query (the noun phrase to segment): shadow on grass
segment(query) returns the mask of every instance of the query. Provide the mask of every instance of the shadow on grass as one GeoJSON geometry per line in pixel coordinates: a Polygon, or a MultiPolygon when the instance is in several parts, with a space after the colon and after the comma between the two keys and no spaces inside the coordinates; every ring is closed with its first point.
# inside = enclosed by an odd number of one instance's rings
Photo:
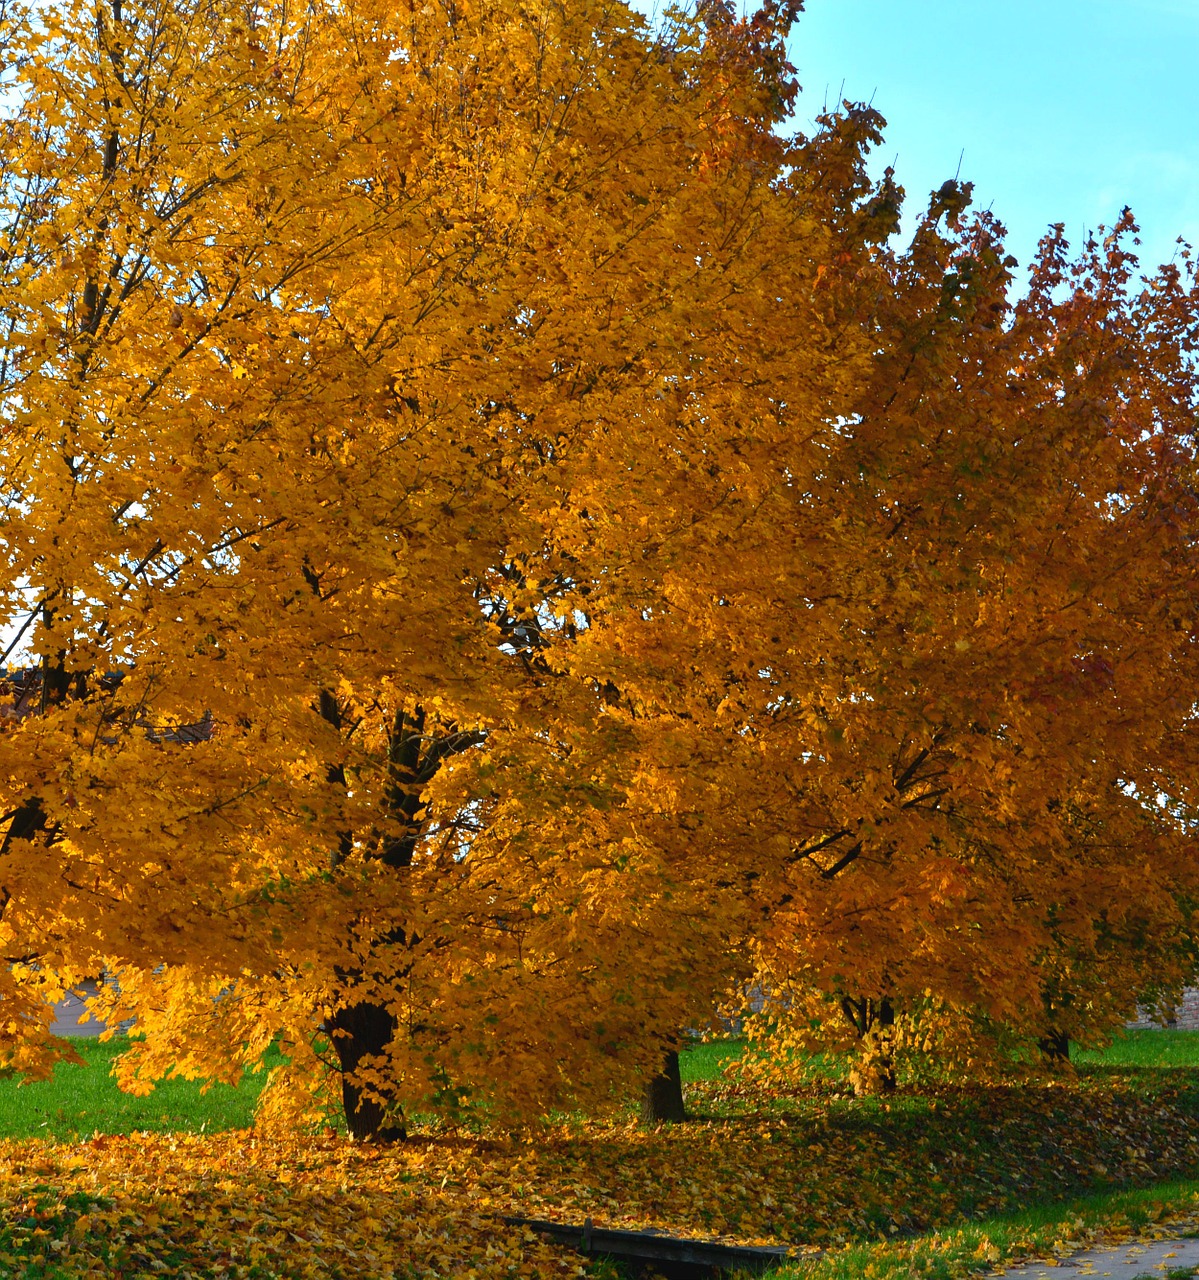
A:
{"type": "Polygon", "coordinates": [[[1179,1110],[1199,1118],[1199,1067],[1188,1064],[1140,1066],[1082,1062],[1075,1067],[1079,1082],[1089,1086],[1125,1088],[1143,1097],[1168,1097],[1179,1110]]]}
{"type": "Polygon", "coordinates": [[[793,1240],[863,1240],[905,1236],[961,1224],[985,1215],[1019,1212],[1033,1205],[1059,1203],[1066,1197],[1151,1186],[1165,1179],[1199,1177],[1199,1068],[1084,1065],[1072,1076],[1014,1084],[904,1088],[884,1098],[855,1098],[833,1083],[804,1084],[765,1104],[760,1094],[722,1095],[720,1084],[692,1089],[692,1107],[699,1122],[721,1127],[726,1147],[753,1167],[755,1134],[770,1128],[783,1132],[796,1154],[794,1198],[809,1211],[793,1214],[793,1240]]]}

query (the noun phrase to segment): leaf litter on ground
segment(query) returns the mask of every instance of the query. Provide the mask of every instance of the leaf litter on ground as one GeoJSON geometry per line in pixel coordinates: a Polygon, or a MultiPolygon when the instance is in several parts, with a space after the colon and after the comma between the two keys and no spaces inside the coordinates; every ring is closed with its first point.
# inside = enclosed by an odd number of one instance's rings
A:
{"type": "MultiPolygon", "coordinates": [[[[213,1134],[135,1134],[64,1143],[32,1139],[0,1143],[0,1275],[14,1278],[107,1275],[256,1279],[276,1276],[364,1278],[392,1275],[557,1276],[579,1274],[580,1256],[502,1218],[514,1216],[666,1232],[742,1243],[795,1245],[798,1258],[889,1240],[900,1253],[906,1239],[1083,1193],[1146,1185],[1199,1172],[1199,1109],[1189,1072],[1128,1076],[1106,1070],[1059,1083],[903,1091],[885,1100],[851,1098],[819,1083],[776,1096],[740,1094],[722,1081],[697,1082],[689,1088],[690,1124],[646,1130],[630,1122],[567,1120],[519,1135],[427,1134],[393,1147],[361,1146],[333,1136],[277,1138],[246,1129],[213,1134]]],[[[909,1258],[909,1273],[932,1275],[909,1258]]]]}

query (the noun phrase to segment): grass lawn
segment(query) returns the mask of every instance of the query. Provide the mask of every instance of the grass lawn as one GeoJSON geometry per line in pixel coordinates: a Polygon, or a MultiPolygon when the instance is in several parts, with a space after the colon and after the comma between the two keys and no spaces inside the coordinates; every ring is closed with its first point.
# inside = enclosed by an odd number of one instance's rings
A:
{"type": "MultiPolygon", "coordinates": [[[[212,1132],[248,1127],[267,1072],[248,1074],[238,1088],[216,1083],[202,1096],[200,1083],[178,1080],[161,1081],[151,1095],[141,1098],[119,1092],[110,1074],[111,1063],[128,1044],[126,1037],[116,1037],[109,1042],[77,1037],[73,1042],[86,1066],[59,1065],[51,1081],[27,1083],[0,1078],[0,1138],[37,1137],[70,1140],[89,1137],[98,1132],[112,1135],[136,1132],[212,1132]]],[[[1133,1031],[1101,1053],[1076,1052],[1075,1059],[1080,1066],[1163,1067],[1199,1067],[1199,1031],[1133,1031]]],[[[681,1073],[686,1086],[718,1081],[723,1066],[743,1052],[739,1041],[700,1043],[681,1053],[681,1073]]],[[[845,1075],[836,1062],[824,1058],[815,1064],[814,1076],[834,1081],[845,1075]]],[[[279,1060],[276,1054],[267,1060],[268,1069],[279,1060]]]]}
{"type": "Polygon", "coordinates": [[[693,1123],[647,1131],[626,1120],[588,1123],[573,1116],[526,1136],[428,1132],[397,1148],[364,1149],[333,1135],[309,1139],[274,1137],[247,1128],[261,1076],[199,1096],[199,1085],[167,1081],[145,1100],[120,1096],[106,1072],[119,1045],[79,1041],[88,1068],[59,1067],[52,1081],[24,1086],[0,1080],[0,1257],[0,1278],[18,1280],[91,1275],[198,1277],[255,1280],[294,1275],[356,1280],[475,1272],[477,1280],[577,1275],[578,1257],[501,1222],[503,1215],[542,1217],[799,1246],[805,1252],[781,1274],[804,1280],[926,1276],[946,1280],[983,1271],[1004,1258],[1084,1244],[1100,1230],[1130,1233],[1173,1218],[1199,1227],[1199,1132],[1199,1032],[1132,1032],[1101,1055],[1080,1055],[1074,1078],[1022,1086],[906,1088],[887,1099],[854,1099],[824,1063],[806,1086],[775,1097],[730,1089],[719,1073],[737,1043],[700,1045],[681,1060],[693,1123]]]}
{"type": "Polygon", "coordinates": [[[116,1037],[109,1043],[79,1037],[72,1042],[87,1065],[58,1064],[52,1080],[23,1084],[15,1079],[0,1079],[0,1138],[37,1137],[70,1140],[101,1134],[123,1134],[135,1132],[197,1132],[250,1126],[256,1101],[267,1073],[248,1074],[238,1088],[216,1083],[202,1096],[200,1083],[181,1080],[162,1080],[151,1095],[138,1097],[120,1092],[110,1074],[113,1059],[129,1045],[126,1037],[116,1037]]]}
{"type": "Polygon", "coordinates": [[[1199,1031],[1177,1031],[1153,1029],[1128,1031],[1104,1051],[1073,1050],[1072,1059],[1080,1065],[1093,1065],[1159,1067],[1199,1067],[1199,1031]]]}
{"type": "MultiPolygon", "coordinates": [[[[1199,1233],[1199,1180],[1174,1180],[1154,1187],[1072,1198],[884,1244],[853,1244],[813,1261],[788,1267],[776,1273],[776,1280],[924,1280],[954,1280],[991,1271],[1010,1260],[1033,1256],[1056,1260],[1086,1249],[1097,1241],[1115,1242],[1140,1236],[1193,1237],[1199,1233]]],[[[1163,1280],[1189,1280],[1195,1273],[1191,1267],[1167,1271],[1163,1280]]],[[[1147,1276],[1137,1276],[1133,1280],[1152,1280],[1147,1276]]]]}

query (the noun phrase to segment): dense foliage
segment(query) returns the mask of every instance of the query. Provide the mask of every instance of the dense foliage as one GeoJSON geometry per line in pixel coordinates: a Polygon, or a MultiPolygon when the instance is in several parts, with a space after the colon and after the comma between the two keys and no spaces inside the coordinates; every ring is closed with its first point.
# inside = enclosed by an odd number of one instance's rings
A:
{"type": "Polygon", "coordinates": [[[411,1110],[528,1120],[558,1105],[612,1106],[738,984],[767,995],[771,1031],[862,1045],[861,1084],[891,1083],[895,1038],[964,1063],[991,1046],[1096,1035],[1193,972],[1196,623],[1194,448],[1199,290],[1189,259],[1137,283],[1130,218],[1072,262],[1059,230],[1048,237],[1021,295],[994,219],[969,216],[969,188],[947,182],[905,250],[893,247],[902,190],[866,175],[882,119],[848,104],[806,136],[783,136],[795,88],[782,46],[799,5],[773,2],[745,19],[721,2],[669,14],[656,31],[619,4],[317,0],[308,5],[70,0],[50,11],[12,0],[0,7],[0,41],[16,84],[0,144],[2,592],[13,635],[0,747],[0,1053],[24,1073],[49,1068],[47,997],[103,967],[117,976],[100,1007],[144,1033],[120,1068],[132,1091],[169,1072],[234,1081],[275,1042],[288,1054],[263,1097],[263,1122],[317,1121],[337,1090],[355,1136],[399,1136],[411,1110]]]}

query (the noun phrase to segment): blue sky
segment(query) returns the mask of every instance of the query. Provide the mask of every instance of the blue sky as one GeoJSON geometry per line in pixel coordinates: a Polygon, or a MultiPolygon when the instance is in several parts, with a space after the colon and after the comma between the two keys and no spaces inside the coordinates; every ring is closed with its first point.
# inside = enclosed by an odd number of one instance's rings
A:
{"type": "Polygon", "coordinates": [[[912,209],[961,166],[961,178],[974,181],[976,202],[990,207],[1009,229],[1009,250],[1025,265],[1048,224],[1061,220],[1073,245],[1100,223],[1110,225],[1128,203],[1142,226],[1142,267],[1171,258],[1180,233],[1199,248],[1199,0],[809,0],[789,44],[803,90],[795,113],[800,128],[808,126],[826,99],[871,100],[889,121],[878,169],[893,161],[912,209]]]}

